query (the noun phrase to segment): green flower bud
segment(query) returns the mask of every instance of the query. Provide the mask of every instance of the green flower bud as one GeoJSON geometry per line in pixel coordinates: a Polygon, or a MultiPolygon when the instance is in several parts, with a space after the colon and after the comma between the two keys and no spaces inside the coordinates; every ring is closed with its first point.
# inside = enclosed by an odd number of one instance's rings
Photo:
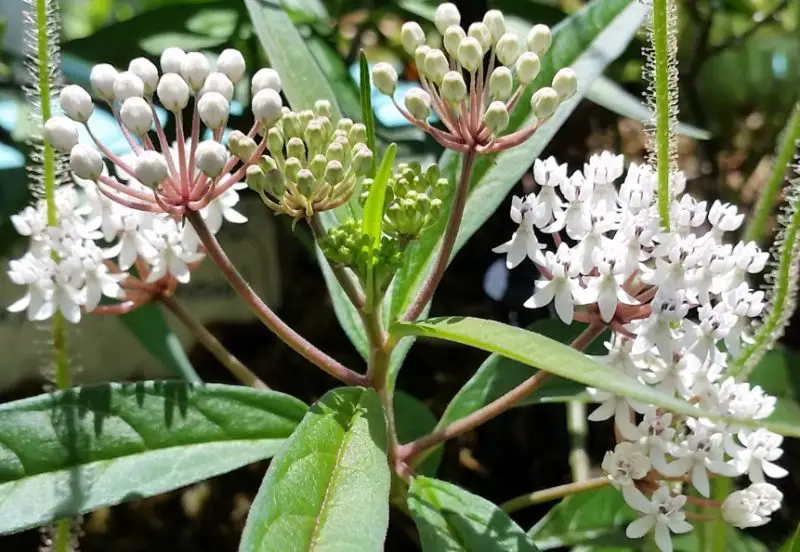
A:
{"type": "Polygon", "coordinates": [[[266,183],[267,179],[263,170],[257,165],[251,165],[247,167],[245,175],[245,180],[249,188],[258,193],[263,193],[266,189],[267,185],[266,183]]]}
{"type": "Polygon", "coordinates": [[[513,76],[510,69],[506,67],[497,67],[492,73],[489,80],[489,89],[491,97],[500,100],[506,100],[510,98],[513,88],[513,76]]]}
{"type": "Polygon", "coordinates": [[[298,172],[296,180],[298,190],[304,197],[311,198],[316,190],[316,180],[310,170],[306,169],[302,169],[298,172]]]}
{"type": "Polygon", "coordinates": [[[324,180],[331,185],[334,186],[344,180],[345,171],[342,165],[339,161],[329,161],[324,172],[324,180]]]}
{"type": "Polygon", "coordinates": [[[443,98],[449,102],[458,103],[465,99],[467,94],[467,88],[464,80],[461,74],[455,71],[449,71],[444,75],[440,87],[440,91],[443,98]]]}
{"type": "Polygon", "coordinates": [[[449,69],[449,63],[443,52],[438,49],[430,49],[425,57],[424,66],[424,73],[426,77],[436,84],[440,83],[444,75],[449,69]]]}
{"type": "Polygon", "coordinates": [[[467,32],[467,36],[476,39],[479,43],[483,52],[485,53],[491,49],[494,43],[492,36],[492,34],[489,29],[484,23],[477,22],[471,24],[467,32]]]}
{"type": "Polygon", "coordinates": [[[352,128],[354,124],[353,120],[348,118],[342,118],[337,122],[336,130],[340,130],[349,133],[352,128]]]}
{"type": "Polygon", "coordinates": [[[284,172],[287,178],[292,181],[296,182],[299,171],[303,169],[302,164],[299,159],[293,157],[289,157],[286,161],[284,165],[284,172]]]}
{"type": "Polygon", "coordinates": [[[542,24],[537,24],[528,32],[527,41],[528,50],[540,56],[547,52],[551,44],[552,37],[550,28],[542,24]]]}
{"type": "Polygon", "coordinates": [[[365,125],[361,123],[353,124],[348,136],[350,143],[356,144],[359,143],[366,143],[367,139],[367,131],[365,125]]]}
{"type": "Polygon", "coordinates": [[[495,9],[491,9],[485,13],[483,20],[483,24],[487,27],[491,34],[494,44],[506,33],[506,25],[503,13],[499,10],[495,9]]]}
{"type": "Polygon", "coordinates": [[[382,93],[389,96],[393,95],[396,88],[398,77],[396,70],[390,64],[383,62],[379,62],[373,69],[373,82],[376,88],[382,93]]]}
{"type": "Polygon", "coordinates": [[[284,135],[289,138],[302,136],[301,124],[299,116],[296,112],[288,112],[283,114],[282,119],[281,118],[284,135]]]}
{"type": "Polygon", "coordinates": [[[431,49],[428,45],[422,45],[417,48],[414,54],[415,63],[420,73],[424,73],[425,58],[427,54],[431,49]]]}
{"type": "Polygon", "coordinates": [[[493,101],[486,110],[484,117],[484,122],[486,126],[493,134],[497,135],[504,131],[508,127],[509,121],[509,115],[505,103],[500,101],[493,101]]]}
{"type": "Polygon", "coordinates": [[[416,208],[419,213],[424,215],[429,213],[431,205],[431,200],[427,194],[419,194],[416,200],[416,208]]]}
{"type": "Polygon", "coordinates": [[[561,101],[563,101],[573,96],[577,90],[577,78],[575,72],[570,68],[563,68],[557,72],[552,82],[552,87],[558,94],[561,101]]]}
{"type": "Polygon", "coordinates": [[[366,174],[370,171],[373,161],[373,153],[365,146],[357,148],[358,149],[353,151],[352,167],[356,174],[362,176],[366,174]]]}
{"type": "Polygon", "coordinates": [[[414,88],[407,93],[404,99],[404,104],[413,118],[422,121],[426,121],[430,114],[430,110],[431,98],[429,94],[420,88],[414,88]]]}
{"type": "Polygon", "coordinates": [[[298,113],[299,120],[300,124],[300,137],[304,134],[305,130],[310,122],[315,119],[314,111],[310,110],[304,110],[298,113]]]}
{"type": "Polygon", "coordinates": [[[521,52],[521,46],[518,38],[516,34],[512,32],[503,34],[495,47],[498,60],[505,66],[510,67],[515,64],[521,52]]]}
{"type": "Polygon", "coordinates": [[[306,157],[306,150],[304,142],[300,138],[294,137],[287,142],[286,147],[286,151],[287,157],[292,158],[297,158],[300,162],[304,164],[306,157]]]}
{"type": "Polygon", "coordinates": [[[324,155],[318,154],[313,157],[313,158],[309,163],[309,168],[314,176],[318,180],[322,180],[325,173],[326,168],[328,161],[324,155]]]}
{"type": "Polygon", "coordinates": [[[228,147],[232,154],[243,161],[250,159],[257,149],[257,145],[254,140],[238,130],[233,130],[228,137],[228,147]]]}
{"type": "Polygon", "coordinates": [[[560,102],[558,93],[552,88],[548,87],[544,87],[535,92],[531,99],[531,106],[534,113],[540,120],[545,120],[550,118],[555,112],[560,102]]]}
{"type": "Polygon", "coordinates": [[[431,199],[429,215],[429,220],[433,220],[439,217],[441,213],[443,204],[441,199],[437,198],[431,199]]]}
{"type": "Polygon", "coordinates": [[[267,138],[267,147],[273,156],[282,158],[282,154],[284,143],[283,133],[277,128],[273,127],[268,131],[267,138]]]}
{"type": "Polygon", "coordinates": [[[428,185],[433,186],[435,182],[439,180],[440,176],[440,170],[437,164],[434,163],[429,165],[425,170],[424,175],[425,181],[428,185]]]}
{"type": "Polygon", "coordinates": [[[482,63],[483,62],[484,50],[478,40],[472,37],[466,37],[461,43],[458,50],[458,60],[464,68],[471,72],[475,72],[482,63]]]}
{"type": "Polygon", "coordinates": [[[440,34],[444,34],[447,28],[454,25],[459,25],[461,20],[461,16],[458,9],[455,4],[448,2],[440,4],[436,11],[434,19],[436,27],[440,34]]]}
{"type": "Polygon", "coordinates": [[[305,141],[308,145],[310,152],[318,152],[322,151],[327,141],[326,136],[325,129],[315,120],[308,125],[304,134],[305,141]]]}
{"type": "Polygon", "coordinates": [[[263,156],[259,162],[259,167],[263,172],[265,176],[265,190],[271,195],[276,198],[282,197],[285,192],[285,180],[274,159],[268,156],[263,156]]]}
{"type": "Polygon", "coordinates": [[[457,25],[454,25],[447,28],[443,36],[443,42],[445,49],[449,55],[453,58],[457,57],[458,48],[462,40],[466,37],[466,33],[463,28],[457,25]]]}
{"type": "Polygon", "coordinates": [[[424,32],[418,23],[414,22],[407,22],[402,25],[400,36],[401,38],[401,44],[408,55],[413,55],[417,48],[424,43],[426,38],[424,32]]]}
{"type": "Polygon", "coordinates": [[[538,55],[532,52],[524,52],[518,57],[516,64],[516,70],[518,79],[523,86],[526,86],[532,83],[538,75],[540,71],[541,65],[538,55]]]}
{"type": "Polygon", "coordinates": [[[344,152],[345,152],[344,148],[341,143],[337,142],[332,142],[328,147],[326,151],[325,156],[328,160],[336,160],[343,163],[345,157],[344,152]]]}
{"type": "Polygon", "coordinates": [[[325,117],[329,118],[332,117],[332,108],[331,103],[327,100],[316,100],[314,108],[314,115],[318,117],[325,117]]]}

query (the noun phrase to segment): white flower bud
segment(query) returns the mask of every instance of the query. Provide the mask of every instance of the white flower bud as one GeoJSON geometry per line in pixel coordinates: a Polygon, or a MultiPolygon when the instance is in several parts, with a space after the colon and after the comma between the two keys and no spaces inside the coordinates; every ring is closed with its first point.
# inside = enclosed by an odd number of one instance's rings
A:
{"type": "Polygon", "coordinates": [[[224,168],[228,160],[228,153],[225,147],[221,144],[213,140],[207,140],[198,144],[195,154],[196,162],[197,167],[205,174],[213,179],[219,176],[224,168]]]}
{"type": "Polygon", "coordinates": [[[440,83],[444,75],[449,69],[449,63],[443,51],[433,48],[425,55],[424,70],[425,76],[434,83],[440,83]]]}
{"type": "Polygon", "coordinates": [[[551,117],[558,107],[560,102],[558,94],[553,88],[545,87],[536,91],[531,98],[531,106],[534,113],[540,120],[545,120],[551,117]]]}
{"type": "Polygon", "coordinates": [[[504,102],[498,101],[493,101],[486,110],[484,117],[484,121],[487,127],[493,134],[497,135],[504,131],[509,126],[509,115],[504,102]]]}
{"type": "Polygon", "coordinates": [[[417,67],[420,72],[424,72],[425,55],[432,49],[426,45],[422,45],[417,48],[414,54],[415,63],[417,67]]]}
{"type": "Polygon", "coordinates": [[[213,72],[208,75],[202,88],[199,93],[200,97],[209,92],[216,92],[220,94],[229,102],[232,100],[234,91],[234,86],[231,80],[224,74],[220,72],[213,72]]]}
{"type": "Polygon", "coordinates": [[[254,114],[254,117],[266,127],[270,127],[282,117],[282,101],[279,93],[270,88],[264,88],[257,93],[253,98],[251,106],[254,114]]]}
{"type": "Polygon", "coordinates": [[[373,69],[373,82],[376,88],[382,93],[391,97],[394,93],[396,88],[398,77],[397,73],[393,66],[384,62],[379,62],[373,69]]]}
{"type": "Polygon", "coordinates": [[[573,96],[577,90],[577,77],[574,71],[570,68],[561,68],[554,77],[552,82],[552,86],[559,95],[560,100],[563,101],[573,96]]]}
{"type": "Polygon", "coordinates": [[[461,43],[458,50],[458,60],[464,68],[471,72],[475,72],[483,61],[484,51],[478,40],[472,37],[466,37],[461,43]]]}
{"type": "Polygon", "coordinates": [[[506,32],[506,25],[503,13],[499,10],[495,9],[491,9],[486,12],[483,19],[483,24],[489,29],[494,43],[496,43],[506,32]]]}
{"type": "Polygon", "coordinates": [[[134,169],[136,179],[143,184],[149,187],[155,187],[161,183],[168,175],[168,167],[163,155],[154,151],[144,151],[138,155],[134,169]]]}
{"type": "Polygon", "coordinates": [[[78,85],[70,85],[61,90],[60,97],[60,103],[64,112],[69,118],[81,123],[86,123],[91,115],[94,107],[91,97],[87,91],[78,85]]]}
{"type": "Polygon", "coordinates": [[[181,73],[181,65],[186,55],[185,51],[178,47],[167,47],[162,53],[160,57],[160,64],[163,75],[164,74],[174,73],[179,74],[181,73]]]}
{"type": "Polygon", "coordinates": [[[180,112],[185,108],[189,100],[190,92],[187,84],[181,76],[175,73],[166,73],[161,78],[157,88],[157,92],[159,99],[164,107],[172,112],[180,112]]]}
{"type": "Polygon", "coordinates": [[[527,38],[527,46],[530,51],[540,56],[547,52],[551,44],[552,37],[550,28],[542,24],[536,24],[529,32],[527,38]]]}
{"type": "Polygon", "coordinates": [[[240,50],[229,48],[222,51],[218,57],[216,63],[217,71],[223,74],[235,85],[241,80],[245,73],[246,66],[244,58],[240,50]]]}
{"type": "Polygon", "coordinates": [[[254,96],[263,89],[271,89],[278,93],[280,93],[282,89],[282,83],[279,75],[277,71],[271,68],[260,68],[253,76],[251,80],[251,94],[254,96]]]}
{"type": "Polygon", "coordinates": [[[494,43],[491,32],[485,24],[477,22],[470,25],[467,36],[475,39],[479,42],[484,53],[490,50],[494,43]]]}
{"type": "Polygon", "coordinates": [[[65,153],[69,153],[73,147],[77,144],[79,139],[77,127],[71,119],[63,116],[55,116],[48,119],[44,126],[44,136],[47,142],[58,151],[65,153]]]}
{"type": "Polygon", "coordinates": [[[435,25],[440,34],[444,34],[448,27],[455,25],[459,25],[461,20],[461,16],[455,4],[447,2],[439,5],[436,11],[434,19],[435,25]]]}
{"type": "Polygon", "coordinates": [[[519,57],[521,50],[521,46],[518,38],[515,33],[510,32],[504,34],[498,41],[495,48],[498,60],[505,66],[510,67],[514,65],[519,57]]]}
{"type": "Polygon", "coordinates": [[[201,119],[208,128],[216,130],[224,126],[228,119],[230,112],[230,105],[224,96],[217,92],[208,92],[202,96],[198,102],[198,112],[201,119]]]}
{"type": "Polygon", "coordinates": [[[202,53],[196,52],[190,52],[182,59],[180,67],[180,73],[187,82],[192,90],[199,91],[210,72],[210,65],[206,57],[202,53]]]}
{"type": "Polygon", "coordinates": [[[114,101],[114,83],[119,73],[114,67],[109,64],[103,63],[94,66],[91,71],[90,76],[91,85],[97,96],[103,100],[110,103],[114,101]]]}
{"type": "Polygon", "coordinates": [[[405,95],[404,102],[406,107],[410,114],[417,120],[426,121],[430,113],[431,98],[429,94],[420,88],[414,88],[405,95]]]}
{"type": "Polygon", "coordinates": [[[120,116],[124,125],[137,136],[142,136],[149,130],[153,122],[153,117],[150,104],[142,98],[134,96],[125,100],[122,105],[120,112],[120,116]]]}
{"type": "Polygon", "coordinates": [[[403,47],[407,54],[413,55],[417,48],[425,43],[425,33],[417,22],[405,22],[401,29],[401,42],[403,47]]]}
{"type": "Polygon", "coordinates": [[[118,74],[113,86],[115,100],[121,103],[132,97],[142,97],[144,93],[144,83],[138,76],[131,72],[127,71],[118,74]]]}
{"type": "Polygon", "coordinates": [[[450,102],[458,103],[465,99],[467,92],[466,84],[461,74],[455,71],[449,71],[444,76],[440,88],[441,94],[444,99],[450,102]]]}
{"type": "Polygon", "coordinates": [[[532,83],[538,75],[540,71],[541,65],[539,57],[534,52],[523,52],[516,61],[516,70],[519,81],[524,87],[532,83]]]}
{"type": "Polygon", "coordinates": [[[462,40],[466,37],[466,33],[463,28],[458,25],[455,25],[448,27],[443,36],[443,42],[445,49],[450,56],[454,58],[457,57],[457,52],[462,40]]]}
{"type": "Polygon", "coordinates": [[[85,144],[79,143],[72,148],[70,154],[70,170],[76,174],[79,178],[96,181],[102,172],[103,166],[103,162],[101,154],[94,148],[85,144]]]}
{"type": "Polygon", "coordinates": [[[489,80],[489,90],[492,97],[501,100],[507,100],[511,96],[513,88],[513,76],[511,70],[507,67],[497,67],[492,73],[489,80]]]}
{"type": "Polygon", "coordinates": [[[143,57],[138,57],[130,61],[128,70],[139,77],[142,81],[144,85],[144,94],[150,96],[156,89],[159,79],[158,69],[151,61],[143,57]]]}

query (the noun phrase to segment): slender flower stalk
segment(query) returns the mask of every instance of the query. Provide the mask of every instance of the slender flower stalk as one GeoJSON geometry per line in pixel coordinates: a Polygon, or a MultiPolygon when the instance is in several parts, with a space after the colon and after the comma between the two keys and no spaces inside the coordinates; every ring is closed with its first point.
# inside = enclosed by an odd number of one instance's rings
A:
{"type": "Polygon", "coordinates": [[[507,513],[512,513],[533,505],[555,500],[583,492],[594,490],[608,486],[610,483],[607,477],[597,477],[554,487],[521,495],[500,504],[500,508],[507,513]]]}

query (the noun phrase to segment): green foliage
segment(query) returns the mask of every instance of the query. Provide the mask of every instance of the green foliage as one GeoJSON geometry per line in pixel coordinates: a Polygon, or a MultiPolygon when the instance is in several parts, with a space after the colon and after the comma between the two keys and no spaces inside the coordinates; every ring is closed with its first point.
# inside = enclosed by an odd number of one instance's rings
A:
{"type": "MultiPolygon", "coordinates": [[[[404,443],[420,438],[434,430],[437,424],[436,418],[424,404],[410,394],[397,390],[394,395],[395,420],[396,430],[399,442],[404,443]]],[[[419,474],[430,476],[434,476],[442,460],[443,451],[440,446],[428,456],[416,469],[419,474]]]]}
{"type": "Polygon", "coordinates": [[[272,462],[250,511],[239,550],[243,552],[287,552],[321,550],[333,552],[377,552],[382,550],[388,524],[389,468],[386,458],[387,444],[386,424],[383,410],[375,391],[359,388],[341,388],[330,391],[314,404],[280,453],[272,462]]]}
{"type": "Polygon", "coordinates": [[[131,384],[105,384],[66,390],[0,405],[0,534],[22,530],[104,506],[161,493],[224,473],[275,454],[303,416],[306,406],[297,399],[281,393],[221,385],[196,386],[183,382],[154,381],[131,384]]]}
{"type": "MultiPolygon", "coordinates": [[[[359,89],[361,102],[361,112],[362,120],[367,132],[367,146],[373,152],[377,154],[376,126],[372,103],[371,92],[371,81],[368,61],[365,52],[362,50],[359,57],[360,77],[360,84],[359,89]]],[[[373,157],[373,164],[372,168],[369,172],[369,176],[375,178],[375,163],[373,157]]]]}

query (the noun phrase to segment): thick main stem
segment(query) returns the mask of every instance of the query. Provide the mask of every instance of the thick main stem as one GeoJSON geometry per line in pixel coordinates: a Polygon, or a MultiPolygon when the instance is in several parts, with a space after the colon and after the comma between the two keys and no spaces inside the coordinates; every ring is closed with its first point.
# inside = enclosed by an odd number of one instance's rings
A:
{"type": "Polygon", "coordinates": [[[668,231],[670,227],[670,217],[669,206],[670,198],[669,189],[670,167],[670,130],[669,51],[669,0],[653,0],[652,27],[653,31],[652,36],[654,53],[655,79],[654,85],[655,95],[655,117],[656,127],[655,131],[656,167],[658,179],[658,208],[661,227],[668,231]]]}
{"type": "Polygon", "coordinates": [[[599,477],[579,482],[562,485],[551,488],[524,494],[514,498],[500,505],[500,508],[507,513],[512,513],[529,506],[558,499],[566,496],[570,496],[579,493],[604,487],[610,484],[608,477],[599,477]]]}
{"type": "Polygon", "coordinates": [[[465,153],[460,176],[457,186],[451,211],[443,238],[441,247],[427,277],[413,302],[402,317],[402,321],[413,321],[417,319],[432,298],[448,265],[456,240],[463,216],[466,203],[469,193],[469,188],[473,165],[477,154],[473,147],[465,153]]]}
{"type": "Polygon", "coordinates": [[[245,302],[260,321],[296,352],[335,378],[349,385],[365,386],[369,383],[366,377],[351,370],[320,350],[301,336],[272,311],[254,291],[234,266],[198,212],[188,212],[185,217],[191,223],[205,248],[207,253],[222,272],[229,284],[245,302]]]}
{"type": "Polygon", "coordinates": [[[246,385],[258,389],[268,390],[270,388],[230,352],[225,347],[208,329],[195,318],[172,296],[162,295],[159,301],[185,326],[190,330],[195,337],[222,365],[226,367],[237,380],[246,385]]]}

